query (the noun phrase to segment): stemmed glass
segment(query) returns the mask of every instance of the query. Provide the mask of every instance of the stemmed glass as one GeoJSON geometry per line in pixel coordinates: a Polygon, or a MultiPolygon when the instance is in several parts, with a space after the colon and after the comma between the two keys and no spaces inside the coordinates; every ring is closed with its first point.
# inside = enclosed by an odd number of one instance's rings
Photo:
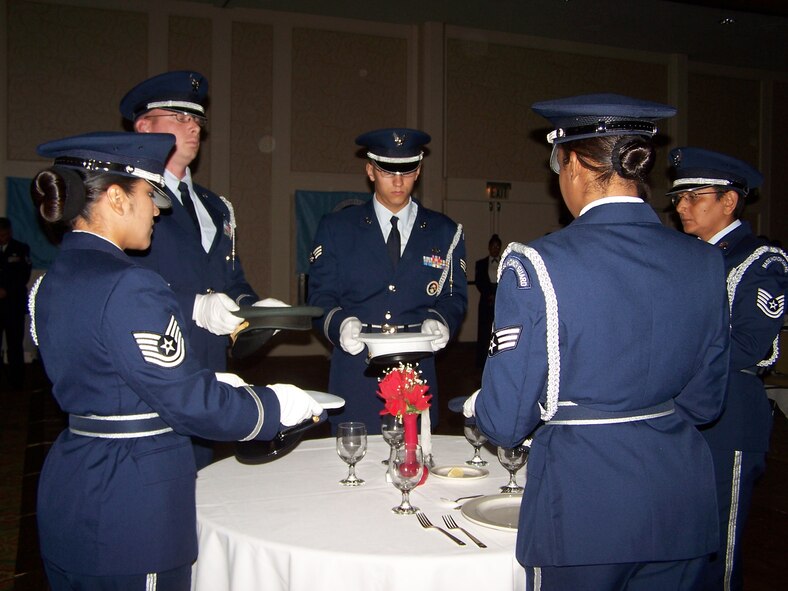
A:
{"type": "Polygon", "coordinates": [[[348,475],[345,479],[338,481],[345,486],[358,486],[364,484],[364,480],[357,477],[355,473],[355,464],[363,458],[367,450],[367,431],[364,423],[358,422],[345,422],[338,425],[336,441],[336,447],[339,457],[349,465],[349,470],[348,475]]]}
{"type": "Polygon", "coordinates": [[[515,478],[516,472],[525,465],[530,448],[524,445],[520,445],[510,448],[498,447],[497,452],[498,458],[501,464],[509,473],[510,477],[507,485],[501,487],[501,493],[520,493],[524,491],[523,487],[518,485],[515,478]]]}
{"type": "Polygon", "coordinates": [[[466,461],[466,464],[477,467],[481,467],[488,464],[487,460],[482,459],[479,452],[482,445],[487,442],[487,438],[480,430],[475,422],[466,422],[464,426],[464,433],[465,437],[474,449],[474,455],[470,460],[466,461]]]}
{"type": "Polygon", "coordinates": [[[402,499],[400,505],[392,508],[392,512],[401,515],[415,514],[419,508],[411,505],[409,501],[409,492],[419,484],[425,470],[421,445],[403,445],[392,448],[388,467],[388,471],[393,483],[402,493],[402,499]]]}
{"type": "MultiPolygon", "coordinates": [[[[395,415],[387,414],[381,416],[381,431],[383,438],[391,448],[399,447],[403,443],[404,437],[404,426],[402,420],[395,415]]],[[[388,465],[390,459],[384,459],[381,464],[388,465]]]]}

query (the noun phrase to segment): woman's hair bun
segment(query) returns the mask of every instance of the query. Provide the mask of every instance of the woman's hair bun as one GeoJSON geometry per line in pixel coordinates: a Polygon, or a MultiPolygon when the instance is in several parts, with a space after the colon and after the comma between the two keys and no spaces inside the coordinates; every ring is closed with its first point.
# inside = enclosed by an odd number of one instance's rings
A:
{"type": "Polygon", "coordinates": [[[641,182],[645,179],[653,167],[655,160],[655,151],[650,140],[637,136],[623,136],[618,139],[611,150],[611,163],[614,171],[624,178],[641,182]]]}

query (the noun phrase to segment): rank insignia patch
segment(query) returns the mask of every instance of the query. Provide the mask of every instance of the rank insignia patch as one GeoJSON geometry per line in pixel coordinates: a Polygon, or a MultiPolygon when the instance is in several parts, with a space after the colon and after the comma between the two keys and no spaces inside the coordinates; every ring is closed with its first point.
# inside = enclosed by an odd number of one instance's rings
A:
{"type": "Polygon", "coordinates": [[[167,368],[177,367],[185,358],[185,348],[183,336],[175,318],[172,316],[164,334],[145,332],[132,332],[145,361],[152,364],[167,368]]]}
{"type": "Polygon", "coordinates": [[[318,245],[312,252],[310,255],[309,260],[310,264],[316,261],[322,254],[322,245],[318,245]]]}
{"type": "Polygon", "coordinates": [[[465,260],[461,258],[459,262],[460,262],[461,270],[462,268],[463,273],[467,273],[466,264],[465,260]]]}
{"type": "Polygon", "coordinates": [[[757,306],[768,318],[777,319],[783,316],[784,310],[784,295],[773,296],[767,291],[759,287],[757,294],[757,306]]]}
{"type": "Polygon", "coordinates": [[[510,326],[494,331],[491,338],[488,353],[490,357],[494,356],[500,352],[516,348],[522,331],[522,326],[510,326]]]}
{"type": "Polygon", "coordinates": [[[517,280],[517,289],[531,289],[531,283],[529,275],[522,262],[516,258],[512,257],[507,257],[504,261],[502,266],[501,275],[509,269],[510,269],[515,273],[517,280]]]}
{"type": "Polygon", "coordinates": [[[426,266],[441,269],[443,269],[447,264],[446,260],[436,255],[430,256],[423,256],[423,265],[426,266]]]}

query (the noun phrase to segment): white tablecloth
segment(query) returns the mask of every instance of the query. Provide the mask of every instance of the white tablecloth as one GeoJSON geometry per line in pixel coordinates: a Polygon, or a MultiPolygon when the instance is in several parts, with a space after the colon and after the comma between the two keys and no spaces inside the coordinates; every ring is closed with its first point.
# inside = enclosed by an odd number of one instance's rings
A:
{"type": "MultiPolygon", "coordinates": [[[[492,454],[482,449],[491,475],[479,480],[438,479],[433,475],[411,494],[411,502],[427,514],[433,524],[443,526],[441,516],[447,514],[489,546],[482,550],[457,530],[451,532],[468,544],[460,547],[438,531],[422,529],[415,516],[397,516],[390,509],[399,503],[401,493],[387,481],[381,460],[388,455],[388,447],[380,436],[370,436],[367,456],[357,464],[356,472],[367,484],[354,488],[343,487],[337,482],[347,474],[347,467],[335,452],[335,439],[305,440],[293,452],[273,462],[257,466],[243,465],[231,457],[201,470],[197,480],[197,511],[200,555],[193,569],[193,589],[201,591],[420,591],[508,591],[525,589],[525,574],[514,555],[516,532],[498,530],[471,523],[439,498],[479,494],[496,494],[509,476],[492,454]]],[[[461,437],[433,436],[433,452],[437,465],[461,464],[472,456],[472,447],[461,437]]],[[[525,470],[519,471],[517,480],[522,484],[525,470]]]]}

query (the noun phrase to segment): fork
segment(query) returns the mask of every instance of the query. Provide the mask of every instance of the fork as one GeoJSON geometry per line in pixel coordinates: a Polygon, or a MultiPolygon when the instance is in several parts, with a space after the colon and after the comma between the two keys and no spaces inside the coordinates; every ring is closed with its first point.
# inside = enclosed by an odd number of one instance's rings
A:
{"type": "Polygon", "coordinates": [[[468,537],[481,548],[487,548],[487,546],[473,535],[465,529],[457,525],[453,518],[448,515],[444,515],[443,520],[446,525],[449,529],[458,529],[464,533],[468,537]]]}
{"type": "Polygon", "coordinates": [[[441,532],[451,539],[459,545],[463,546],[467,545],[463,541],[451,534],[447,531],[440,527],[433,525],[424,513],[421,512],[417,512],[417,518],[423,528],[428,529],[432,528],[437,530],[441,532]]]}

